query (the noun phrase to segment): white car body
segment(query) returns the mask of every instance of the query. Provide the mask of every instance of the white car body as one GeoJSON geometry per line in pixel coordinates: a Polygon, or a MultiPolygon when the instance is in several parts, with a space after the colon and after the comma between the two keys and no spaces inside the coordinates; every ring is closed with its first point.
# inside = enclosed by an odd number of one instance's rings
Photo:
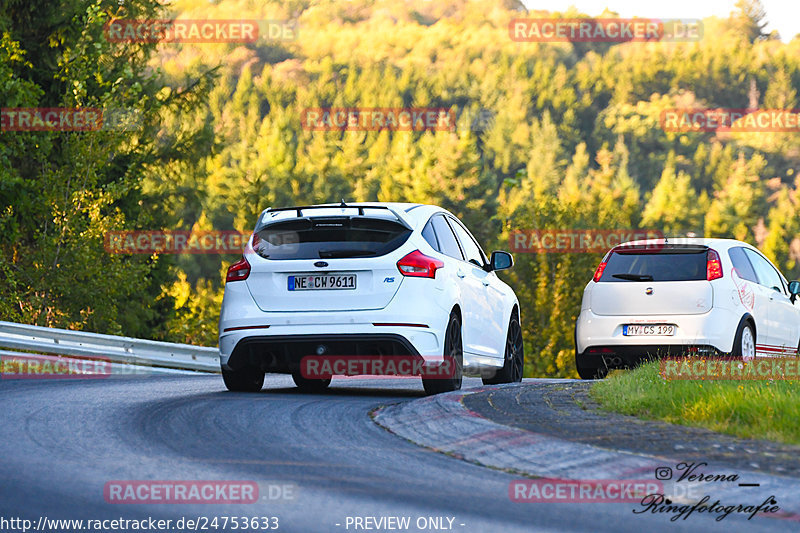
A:
{"type": "MultiPolygon", "coordinates": [[[[291,373],[299,356],[319,353],[340,343],[331,353],[352,352],[409,353],[423,358],[428,366],[443,362],[445,333],[450,315],[455,310],[461,317],[463,346],[463,374],[478,375],[503,367],[507,330],[512,312],[519,314],[519,304],[513,290],[492,271],[439,251],[427,241],[422,232],[433,217],[445,217],[454,225],[458,219],[444,209],[431,205],[392,203],[351,203],[343,207],[333,204],[303,208],[266,209],[259,218],[253,235],[276,224],[311,224],[322,232],[329,219],[331,226],[344,219],[363,220],[347,224],[374,224],[363,219],[383,220],[390,229],[400,224],[410,230],[408,238],[392,251],[375,257],[321,257],[298,259],[268,259],[255,252],[252,235],[243,256],[250,268],[246,279],[227,281],[219,320],[219,349],[222,368],[230,370],[241,364],[236,358],[254,360],[266,372],[291,373]],[[347,273],[358,276],[354,290],[297,290],[298,276],[347,273]],[[412,277],[399,271],[398,261],[415,251],[442,262],[432,278],[412,277]]],[[[288,232],[286,242],[275,244],[274,250],[298,246],[288,232]]]]}
{"type": "Polygon", "coordinates": [[[744,242],[726,239],[698,239],[671,240],[658,239],[625,243],[610,250],[597,270],[601,273],[586,285],[576,327],[576,363],[582,377],[602,377],[609,368],[630,367],[641,361],[644,356],[679,355],[685,352],[730,354],[734,351],[737,332],[743,323],[750,323],[754,331],[754,357],[796,354],[800,345],[800,305],[791,294],[786,279],[775,266],[754,247],[744,242]],[[719,264],[711,264],[713,256],[705,252],[706,273],[698,279],[697,272],[681,273],[682,269],[694,268],[698,264],[685,252],[705,248],[718,252],[719,264]],[[615,276],[642,276],[645,270],[629,274],[611,271],[605,264],[635,270],[648,268],[663,279],[694,277],[690,280],[619,279],[615,276]],[[667,253],[645,268],[645,255],[667,253]],[[626,328],[637,325],[650,325],[652,329],[626,328]],[[722,276],[709,281],[715,274],[720,266],[722,276]],[[681,248],[686,255],[674,255],[681,248]],[[625,332],[652,333],[631,335],[625,332]],[[675,326],[671,330],[658,325],[675,326]]]}

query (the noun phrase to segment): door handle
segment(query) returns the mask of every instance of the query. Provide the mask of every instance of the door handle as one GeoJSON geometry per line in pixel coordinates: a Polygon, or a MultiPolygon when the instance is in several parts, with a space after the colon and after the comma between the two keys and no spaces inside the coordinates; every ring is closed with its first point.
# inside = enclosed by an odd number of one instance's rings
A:
{"type": "Polygon", "coordinates": [[[465,276],[464,272],[460,269],[456,271],[458,272],[456,273],[459,278],[464,278],[465,276]]]}
{"type": "Polygon", "coordinates": [[[489,286],[490,284],[491,283],[487,280],[482,280],[483,285],[485,286],[489,286]]]}

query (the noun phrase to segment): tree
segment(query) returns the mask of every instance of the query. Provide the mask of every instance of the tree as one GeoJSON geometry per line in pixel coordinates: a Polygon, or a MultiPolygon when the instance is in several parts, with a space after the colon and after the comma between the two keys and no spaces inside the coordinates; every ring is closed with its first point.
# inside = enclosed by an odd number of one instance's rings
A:
{"type": "Polygon", "coordinates": [[[707,207],[700,202],[698,196],[691,183],[691,177],[686,173],[681,171],[676,174],[674,160],[674,154],[671,154],[658,182],[652,192],[642,215],[642,227],[661,229],[667,236],[676,235],[681,235],[690,230],[702,235],[703,216],[707,207]]]}
{"type": "Polygon", "coordinates": [[[788,187],[784,185],[777,194],[777,198],[774,205],[769,212],[768,234],[763,245],[763,252],[791,279],[795,279],[800,276],[800,266],[796,252],[798,243],[800,239],[800,201],[798,201],[797,189],[788,187]]]}
{"type": "Polygon", "coordinates": [[[754,235],[753,228],[759,219],[759,213],[763,212],[765,197],[765,187],[760,175],[767,162],[760,156],[755,156],[748,161],[745,160],[744,154],[740,152],[739,157],[731,167],[729,176],[723,187],[715,187],[714,196],[705,219],[706,234],[710,237],[724,237],[753,242],[754,235]]]}
{"type": "Polygon", "coordinates": [[[154,196],[146,191],[144,183],[155,169],[162,177],[172,163],[208,153],[208,145],[200,146],[204,128],[183,127],[163,135],[158,122],[177,112],[191,117],[211,78],[204,76],[175,91],[147,64],[156,47],[148,43],[114,43],[104,37],[104,24],[117,14],[138,18],[158,18],[164,11],[157,1],[133,0],[122,6],[105,2],[66,1],[55,3],[36,0],[31,2],[5,2],[0,19],[0,73],[4,76],[3,105],[105,109],[106,129],[82,132],[48,131],[4,131],[0,137],[0,153],[4,159],[0,176],[0,227],[10,230],[0,235],[0,279],[7,305],[0,307],[3,318],[49,325],[136,335],[153,335],[152,323],[164,308],[157,300],[161,291],[160,282],[167,278],[166,263],[147,256],[129,257],[110,254],[103,249],[104,233],[140,223],[149,229],[166,221],[162,213],[145,209],[154,196]],[[108,129],[109,110],[122,110],[137,118],[132,128],[108,129]]]}
{"type": "Polygon", "coordinates": [[[763,31],[767,25],[766,16],[766,12],[760,0],[737,0],[735,6],[735,10],[731,15],[731,20],[735,28],[751,42],[763,39],[767,34],[763,31]]]}

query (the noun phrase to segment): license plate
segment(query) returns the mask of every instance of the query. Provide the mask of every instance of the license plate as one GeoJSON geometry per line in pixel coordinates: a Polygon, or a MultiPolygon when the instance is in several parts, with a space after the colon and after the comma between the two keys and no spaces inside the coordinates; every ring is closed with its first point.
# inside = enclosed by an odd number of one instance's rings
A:
{"type": "Polygon", "coordinates": [[[354,274],[328,274],[324,275],[294,275],[288,277],[288,291],[309,290],[352,290],[356,289],[357,276],[354,274]]]}
{"type": "Polygon", "coordinates": [[[647,324],[645,325],[627,325],[623,326],[623,336],[673,336],[675,333],[675,325],[657,324],[647,324]]]}

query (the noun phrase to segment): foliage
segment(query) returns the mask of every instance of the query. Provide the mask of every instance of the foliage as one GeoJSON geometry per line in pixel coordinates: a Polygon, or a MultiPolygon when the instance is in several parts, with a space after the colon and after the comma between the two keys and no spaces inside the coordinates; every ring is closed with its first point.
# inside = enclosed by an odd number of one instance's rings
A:
{"type": "MultiPolygon", "coordinates": [[[[526,14],[520,2],[392,0],[314,1],[180,0],[169,5],[173,15],[194,19],[298,20],[297,40],[210,44],[112,45],[97,33],[108,16],[161,16],[155,1],[73,3],[11,2],[0,13],[0,89],[9,105],[101,105],[111,101],[143,111],[146,118],[143,130],[118,134],[4,133],[0,143],[2,318],[214,345],[222,269],[234,256],[131,257],[103,254],[101,236],[107,229],[211,229],[248,231],[265,207],[336,201],[410,201],[440,204],[464,220],[487,251],[509,247],[508,237],[514,229],[578,228],[653,229],[740,238],[761,246],[789,277],[800,277],[796,179],[800,157],[795,134],[668,132],[660,127],[661,113],[668,108],[701,107],[794,107],[800,85],[800,38],[786,44],[762,34],[764,17],[757,1],[743,2],[729,20],[707,19],[702,41],[679,43],[517,43],[508,38],[508,21],[526,14]],[[319,107],[423,107],[449,107],[459,118],[454,132],[369,131],[321,132],[302,128],[303,109],[319,107]]],[[[583,288],[600,258],[597,254],[518,254],[516,268],[502,275],[519,294],[529,376],[574,376],[573,330],[583,288]]]]}
{"type": "Polygon", "coordinates": [[[605,409],[639,417],[684,425],[697,426],[745,438],[774,440],[792,444],[800,444],[800,431],[795,421],[800,413],[800,382],[788,380],[723,380],[710,382],[701,380],[665,380],[660,374],[660,363],[656,361],[645,364],[635,370],[614,373],[607,379],[592,386],[591,395],[605,409]]]}

